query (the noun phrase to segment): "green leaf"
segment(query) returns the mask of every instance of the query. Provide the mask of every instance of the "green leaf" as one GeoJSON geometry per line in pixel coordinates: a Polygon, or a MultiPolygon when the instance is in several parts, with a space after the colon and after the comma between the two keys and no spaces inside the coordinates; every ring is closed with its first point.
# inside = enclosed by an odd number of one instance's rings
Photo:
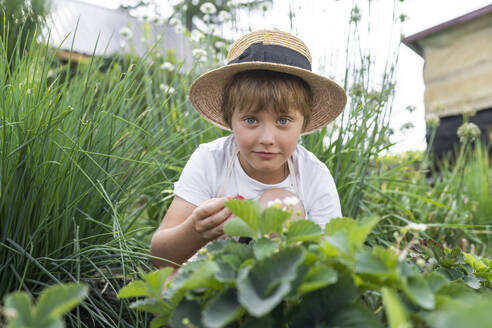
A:
{"type": "Polygon", "coordinates": [[[274,326],[274,322],[272,318],[268,316],[265,316],[260,318],[250,317],[247,318],[243,326],[240,327],[244,328],[273,328],[274,326]]]}
{"type": "Polygon", "coordinates": [[[282,232],[283,225],[286,221],[291,215],[291,211],[286,211],[276,207],[267,207],[263,212],[259,223],[260,225],[260,235],[265,235],[273,233],[281,236],[282,232]]]}
{"type": "Polygon", "coordinates": [[[323,325],[330,317],[336,314],[339,310],[355,301],[359,295],[359,292],[352,279],[349,275],[341,275],[336,283],[304,295],[300,304],[300,311],[296,310],[293,314],[290,327],[327,327],[323,325]]]}
{"type": "Polygon", "coordinates": [[[225,234],[231,237],[239,236],[240,237],[247,237],[254,238],[257,236],[256,235],[249,225],[240,218],[238,217],[234,217],[230,219],[224,224],[224,230],[225,234]]]}
{"type": "Polygon", "coordinates": [[[169,317],[167,316],[157,316],[151,321],[150,326],[152,328],[160,328],[169,323],[169,317]]]}
{"type": "Polygon", "coordinates": [[[289,282],[280,280],[275,286],[272,292],[267,295],[257,288],[253,282],[248,276],[250,267],[240,271],[237,282],[237,286],[239,293],[239,301],[247,310],[250,314],[256,317],[260,317],[263,316],[269,312],[282,301],[283,297],[287,295],[291,290],[289,282]]]}
{"type": "Polygon", "coordinates": [[[324,264],[318,264],[310,269],[306,275],[298,290],[298,294],[305,294],[324,287],[337,282],[338,278],[338,274],[336,270],[329,266],[324,264]]]}
{"type": "Polygon", "coordinates": [[[251,245],[242,244],[242,243],[235,242],[229,244],[225,246],[223,250],[224,254],[228,254],[239,257],[240,262],[244,262],[244,261],[253,257],[253,251],[251,245]]]}
{"type": "Polygon", "coordinates": [[[218,259],[215,263],[217,264],[219,269],[214,275],[214,276],[219,282],[224,283],[234,283],[236,278],[236,267],[234,267],[231,263],[227,262],[222,259],[218,259]]]}
{"type": "Polygon", "coordinates": [[[216,281],[214,277],[215,273],[219,271],[218,265],[214,262],[210,261],[206,261],[195,271],[190,275],[181,288],[190,289],[201,287],[214,287],[217,285],[216,281]]]}
{"type": "Polygon", "coordinates": [[[291,243],[299,241],[319,241],[322,232],[321,227],[317,224],[309,220],[296,220],[291,222],[290,223],[287,233],[287,242],[291,243]]]}
{"type": "Polygon", "coordinates": [[[12,317],[9,321],[9,327],[20,327],[24,326],[29,327],[35,327],[35,321],[33,307],[30,296],[24,292],[15,292],[7,296],[5,300],[4,311],[7,311],[11,313],[12,317]]]}
{"type": "Polygon", "coordinates": [[[266,258],[271,256],[278,247],[279,246],[279,242],[268,238],[262,238],[258,239],[254,244],[253,248],[254,254],[257,260],[262,260],[266,258]]]}
{"type": "Polygon", "coordinates": [[[231,211],[235,215],[243,220],[251,229],[254,233],[254,235],[257,235],[260,229],[261,208],[259,204],[256,200],[240,200],[233,199],[224,203],[231,211]]]}
{"type": "Polygon", "coordinates": [[[38,298],[36,309],[36,320],[43,320],[48,319],[53,320],[65,314],[78,304],[87,296],[88,288],[80,284],[72,283],[67,284],[61,284],[48,287],[42,292],[38,298]]]}
{"type": "MultiPolygon", "coordinates": [[[[61,318],[57,318],[55,319],[48,319],[38,322],[35,327],[52,328],[64,328],[65,326],[63,321],[61,318]]],[[[16,327],[14,328],[18,328],[20,327],[16,327]]]]}
{"type": "Polygon", "coordinates": [[[362,246],[370,232],[377,223],[379,219],[375,218],[368,218],[361,221],[356,221],[350,218],[337,218],[331,220],[326,224],[324,232],[325,236],[331,236],[335,234],[340,231],[346,231],[350,244],[357,248],[362,246]]]}
{"type": "Polygon", "coordinates": [[[330,319],[327,323],[327,327],[333,327],[356,328],[381,328],[383,327],[374,314],[370,310],[365,307],[361,305],[355,304],[350,304],[339,309],[330,319]]]}
{"type": "Polygon", "coordinates": [[[237,286],[239,293],[239,301],[253,316],[260,317],[272,310],[277,305],[282,301],[283,297],[289,293],[291,289],[291,282],[297,277],[297,269],[304,259],[304,251],[299,247],[284,249],[270,257],[262,261],[257,262],[254,266],[246,267],[240,270],[237,281],[237,286]]]}
{"type": "Polygon", "coordinates": [[[161,299],[157,300],[150,298],[145,298],[147,299],[138,300],[132,303],[130,307],[138,311],[148,312],[153,314],[165,316],[169,317],[172,310],[171,306],[168,302],[161,299]]]}
{"type": "Polygon", "coordinates": [[[488,266],[486,265],[479,259],[473,254],[465,253],[463,253],[464,259],[466,263],[470,265],[473,269],[474,271],[479,272],[485,272],[489,270],[488,266]]]}
{"type": "Polygon", "coordinates": [[[329,236],[325,236],[325,241],[336,249],[338,251],[334,254],[336,255],[341,254],[345,256],[351,257],[353,252],[352,249],[347,231],[338,231],[329,236]]]}
{"type": "Polygon", "coordinates": [[[161,298],[161,294],[165,281],[174,269],[170,267],[167,267],[162,269],[147,273],[148,274],[140,273],[140,275],[142,280],[137,280],[130,283],[126,286],[121,289],[118,293],[118,298],[143,297],[151,297],[155,299],[161,298]]]}
{"type": "Polygon", "coordinates": [[[441,274],[437,272],[432,271],[428,272],[424,272],[423,277],[426,281],[430,289],[433,293],[436,293],[442,286],[446,285],[449,281],[441,274]]]}
{"type": "Polygon", "coordinates": [[[166,267],[143,275],[141,275],[143,280],[146,281],[150,289],[153,293],[155,298],[160,298],[163,288],[165,282],[168,277],[173,271],[174,269],[170,267],[166,267]]]}
{"type": "Polygon", "coordinates": [[[131,282],[127,285],[120,289],[118,293],[118,298],[143,297],[153,297],[153,291],[149,290],[148,286],[144,281],[140,280],[136,280],[131,282]]]}
{"type": "Polygon", "coordinates": [[[463,280],[470,288],[477,289],[481,288],[481,280],[472,274],[464,277],[463,280]]]}
{"type": "Polygon", "coordinates": [[[403,280],[403,290],[408,297],[413,301],[425,309],[430,310],[434,309],[435,305],[435,299],[434,294],[427,282],[422,276],[418,275],[419,276],[410,276],[403,280]]]}
{"type": "Polygon", "coordinates": [[[220,284],[215,277],[215,274],[220,271],[220,269],[217,263],[210,261],[203,261],[205,262],[198,263],[188,262],[186,266],[190,265],[191,269],[184,267],[180,268],[184,271],[180,276],[180,278],[176,277],[169,287],[164,291],[165,297],[170,299],[171,304],[175,304],[179,303],[187,291],[197,288],[205,288],[213,290],[222,288],[220,284]]]}
{"type": "Polygon", "coordinates": [[[223,327],[238,318],[242,313],[242,308],[238,301],[237,296],[237,291],[234,289],[229,289],[208,303],[206,307],[203,312],[203,324],[207,327],[215,328],[216,327],[223,327]]]}
{"type": "Polygon", "coordinates": [[[196,327],[203,327],[202,322],[200,305],[196,301],[182,300],[172,314],[169,321],[171,327],[176,328],[189,328],[190,324],[196,327]]]}
{"type": "Polygon", "coordinates": [[[476,296],[469,298],[466,302],[460,303],[450,303],[442,309],[431,314],[429,322],[432,327],[441,328],[460,328],[464,327],[483,328],[488,328],[491,326],[492,318],[492,302],[491,298],[480,297],[476,296]]]}
{"type": "Polygon", "coordinates": [[[355,272],[362,278],[357,280],[357,284],[371,288],[380,288],[381,286],[394,284],[399,280],[401,273],[398,259],[398,255],[395,251],[377,246],[371,249],[365,249],[356,253],[356,265],[355,272]]]}
{"type": "Polygon", "coordinates": [[[389,323],[389,328],[403,328],[412,327],[409,321],[408,322],[406,311],[401,302],[398,296],[395,291],[386,287],[383,287],[382,290],[383,303],[385,310],[386,316],[389,323]]]}

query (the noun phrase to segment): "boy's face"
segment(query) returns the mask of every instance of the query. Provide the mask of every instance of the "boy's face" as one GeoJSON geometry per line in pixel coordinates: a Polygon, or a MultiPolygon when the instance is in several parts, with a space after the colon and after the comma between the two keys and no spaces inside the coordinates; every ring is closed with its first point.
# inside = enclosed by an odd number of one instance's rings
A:
{"type": "Polygon", "coordinates": [[[231,122],[231,126],[234,133],[236,142],[239,148],[239,159],[242,166],[246,173],[254,179],[263,183],[270,184],[281,182],[285,178],[284,167],[288,158],[292,155],[296,147],[298,139],[302,129],[304,118],[298,110],[291,110],[288,114],[284,115],[277,114],[271,110],[263,110],[257,113],[235,110],[232,116],[231,122]]]}

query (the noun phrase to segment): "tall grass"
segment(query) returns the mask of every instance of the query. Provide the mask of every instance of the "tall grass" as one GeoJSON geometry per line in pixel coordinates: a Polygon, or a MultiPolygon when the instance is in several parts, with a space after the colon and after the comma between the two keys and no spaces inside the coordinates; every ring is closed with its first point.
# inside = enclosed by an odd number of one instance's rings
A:
{"type": "MultiPolygon", "coordinates": [[[[114,59],[103,74],[107,62],[96,58],[78,65],[75,74],[69,63],[61,69],[54,52],[47,47],[34,42],[18,57],[15,71],[9,68],[5,44],[0,42],[0,218],[1,222],[0,243],[0,299],[6,293],[21,288],[35,294],[43,286],[60,281],[101,279],[111,286],[115,284],[114,278],[125,280],[128,274],[134,274],[139,267],[148,267],[147,254],[149,234],[161,218],[165,202],[169,200],[172,187],[187,157],[198,143],[217,137],[221,132],[212,129],[186,107],[186,87],[191,79],[189,75],[162,71],[150,56],[135,60],[129,57],[125,63],[114,59]],[[174,81],[177,92],[173,93],[161,89],[158,82],[166,78],[174,81]]],[[[102,299],[92,297],[83,305],[102,326],[118,326],[120,313],[114,313],[102,299]]]]}

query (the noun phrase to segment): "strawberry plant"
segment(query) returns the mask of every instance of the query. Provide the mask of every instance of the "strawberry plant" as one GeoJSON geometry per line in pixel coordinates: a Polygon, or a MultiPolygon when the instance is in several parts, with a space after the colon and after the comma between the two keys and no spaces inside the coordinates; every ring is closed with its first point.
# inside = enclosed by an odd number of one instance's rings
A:
{"type": "Polygon", "coordinates": [[[387,326],[392,327],[454,327],[471,315],[465,310],[472,305],[478,307],[481,312],[475,314],[474,327],[485,327],[492,318],[486,307],[492,305],[492,295],[490,291],[491,261],[475,257],[457,250],[449,250],[429,241],[420,241],[418,231],[413,227],[401,229],[407,240],[406,246],[385,248],[380,246],[367,246],[366,240],[378,221],[375,217],[358,221],[348,218],[332,219],[323,230],[316,224],[307,220],[289,220],[292,213],[289,209],[282,209],[278,204],[262,210],[256,201],[234,199],[227,202],[229,209],[237,216],[226,223],[224,230],[230,237],[248,237],[253,240],[248,244],[241,244],[233,238],[210,243],[199,255],[196,261],[185,263],[169,283],[164,283],[173,270],[168,268],[142,275],[142,280],[134,281],[119,291],[119,298],[145,297],[134,302],[132,308],[156,314],[151,326],[156,328],[168,323],[173,327],[379,327],[387,326]]]}
{"type": "Polygon", "coordinates": [[[36,305],[32,304],[31,297],[25,292],[16,292],[6,296],[3,313],[7,320],[7,328],[58,328],[65,327],[61,317],[82,301],[87,295],[87,287],[79,284],[72,283],[70,284],[63,284],[50,286],[43,290],[39,296],[36,305]]]}

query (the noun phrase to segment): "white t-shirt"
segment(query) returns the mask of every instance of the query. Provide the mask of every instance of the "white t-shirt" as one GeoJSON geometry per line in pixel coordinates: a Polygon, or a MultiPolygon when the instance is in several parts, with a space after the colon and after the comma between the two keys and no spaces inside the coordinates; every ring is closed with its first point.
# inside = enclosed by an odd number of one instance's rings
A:
{"type": "MultiPolygon", "coordinates": [[[[290,175],[280,183],[274,184],[264,184],[248,176],[243,169],[237,156],[234,160],[231,174],[227,182],[223,196],[219,195],[226,177],[227,166],[233,156],[234,146],[233,134],[201,145],[195,150],[185,166],[178,181],[174,185],[174,194],[187,201],[197,206],[209,199],[224,196],[233,196],[240,195],[248,199],[258,199],[266,190],[274,188],[281,188],[295,193],[290,175]]],[[[298,196],[303,203],[307,218],[317,223],[322,227],[332,218],[341,217],[341,211],[339,198],[333,178],[325,164],[320,161],[316,156],[298,144],[292,156],[299,192],[298,196]]]]}

